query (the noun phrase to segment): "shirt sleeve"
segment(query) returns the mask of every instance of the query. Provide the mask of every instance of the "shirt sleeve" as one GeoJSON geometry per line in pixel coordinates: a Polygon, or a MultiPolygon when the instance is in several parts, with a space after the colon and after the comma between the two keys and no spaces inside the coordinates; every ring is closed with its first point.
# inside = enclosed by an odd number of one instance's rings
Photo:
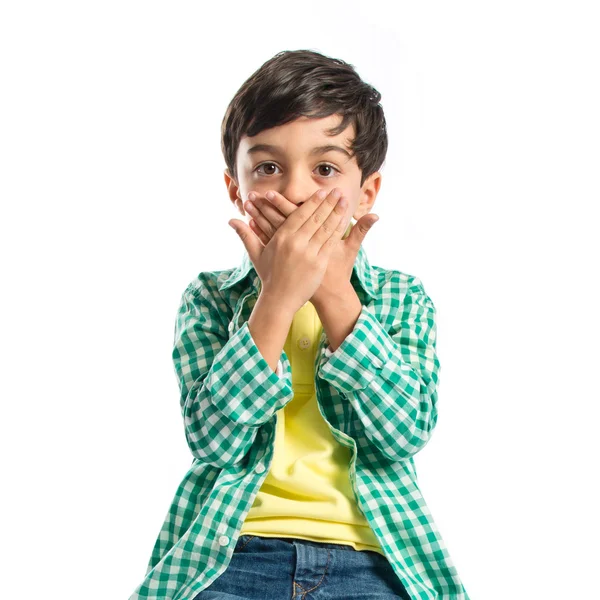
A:
{"type": "Polygon", "coordinates": [[[187,443],[194,457],[213,466],[222,467],[234,464],[243,458],[252,445],[259,427],[273,417],[275,413],[292,399],[291,371],[288,364],[284,367],[280,359],[276,373],[261,354],[250,333],[247,322],[230,335],[219,306],[205,286],[198,289],[185,289],[177,311],[172,357],[180,391],[180,402],[187,443]]]}
{"type": "Polygon", "coordinates": [[[364,305],[353,330],[335,351],[325,348],[323,354],[324,358],[319,369],[319,375],[337,389],[353,406],[363,426],[366,440],[393,462],[408,459],[424,447],[430,438],[437,422],[437,388],[440,365],[436,351],[436,309],[419,279],[415,277],[396,311],[389,331],[378,321],[374,307],[364,305]]]}

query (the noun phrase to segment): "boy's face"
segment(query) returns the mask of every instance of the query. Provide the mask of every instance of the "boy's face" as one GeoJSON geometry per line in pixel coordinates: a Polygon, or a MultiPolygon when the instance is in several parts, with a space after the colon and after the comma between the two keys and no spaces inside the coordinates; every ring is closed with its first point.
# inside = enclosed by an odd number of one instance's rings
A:
{"type": "Polygon", "coordinates": [[[243,136],[239,145],[236,158],[238,181],[233,180],[228,169],[224,170],[225,181],[231,201],[235,204],[242,215],[247,215],[243,206],[252,190],[262,197],[269,190],[277,191],[293,204],[300,205],[319,189],[329,190],[339,187],[348,201],[349,209],[356,221],[370,212],[381,184],[381,172],[374,173],[360,186],[361,172],[354,157],[350,159],[346,153],[331,149],[313,153],[313,149],[322,146],[337,146],[348,151],[348,147],[355,134],[352,123],[345,131],[334,137],[327,135],[325,130],[340,124],[342,117],[334,114],[324,118],[301,117],[291,122],[261,132],[253,137],[243,136]],[[269,145],[273,148],[257,148],[258,145],[269,145]]]}

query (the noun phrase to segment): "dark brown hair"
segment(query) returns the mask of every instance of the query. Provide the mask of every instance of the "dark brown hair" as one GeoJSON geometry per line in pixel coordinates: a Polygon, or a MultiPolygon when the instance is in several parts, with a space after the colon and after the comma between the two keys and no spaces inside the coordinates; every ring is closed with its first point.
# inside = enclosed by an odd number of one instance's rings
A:
{"type": "Polygon", "coordinates": [[[229,104],[222,122],[221,131],[221,148],[231,176],[237,181],[236,155],[242,135],[254,136],[262,131],[291,121],[302,116],[320,118],[335,114],[341,115],[343,119],[338,126],[327,131],[331,135],[337,135],[353,122],[356,134],[350,148],[362,172],[360,186],[373,173],[379,170],[385,159],[388,143],[385,117],[380,101],[381,95],[374,87],[362,81],[352,65],[341,60],[329,57],[314,51],[302,50],[281,51],[267,61],[245,81],[229,104]]]}

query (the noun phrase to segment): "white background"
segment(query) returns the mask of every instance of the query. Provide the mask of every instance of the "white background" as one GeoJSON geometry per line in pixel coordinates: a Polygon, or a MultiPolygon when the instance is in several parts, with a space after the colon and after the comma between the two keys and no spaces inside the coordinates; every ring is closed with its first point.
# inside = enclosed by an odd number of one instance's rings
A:
{"type": "Polygon", "coordinates": [[[192,457],[186,445],[171,354],[175,313],[181,293],[199,271],[231,268],[239,263],[244,247],[227,220],[240,217],[225,192],[219,130],[225,108],[241,84],[264,62],[280,50],[308,48],[345,60],[381,92],[391,142],[374,211],[381,218],[363,243],[371,263],[419,276],[438,310],[439,422],[431,442],[416,458],[421,489],[472,600],[598,598],[598,431],[598,224],[600,144],[599,19],[592,2],[348,2],[257,3],[121,2],[6,2],[0,10],[0,163],[2,287],[1,303],[2,509],[2,596],[7,598],[126,599],[142,579],[163,518],[192,457]]]}

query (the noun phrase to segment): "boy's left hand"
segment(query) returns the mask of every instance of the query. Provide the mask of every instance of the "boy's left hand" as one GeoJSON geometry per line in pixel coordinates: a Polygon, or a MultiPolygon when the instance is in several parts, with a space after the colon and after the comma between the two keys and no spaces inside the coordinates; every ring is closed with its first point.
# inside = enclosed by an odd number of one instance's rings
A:
{"type": "MultiPolygon", "coordinates": [[[[357,254],[362,243],[374,223],[380,218],[376,215],[369,213],[359,219],[352,228],[346,239],[340,239],[330,256],[327,269],[321,285],[310,300],[314,306],[328,297],[332,297],[349,282],[357,254]]],[[[244,207],[251,216],[249,225],[264,246],[268,243],[278,229],[286,219],[298,207],[293,203],[287,200],[284,196],[273,190],[274,198],[271,200],[256,192],[250,192],[249,197],[250,201],[254,195],[251,209],[249,201],[245,203],[244,207]]],[[[345,231],[352,217],[348,210],[343,219],[345,231]]]]}

